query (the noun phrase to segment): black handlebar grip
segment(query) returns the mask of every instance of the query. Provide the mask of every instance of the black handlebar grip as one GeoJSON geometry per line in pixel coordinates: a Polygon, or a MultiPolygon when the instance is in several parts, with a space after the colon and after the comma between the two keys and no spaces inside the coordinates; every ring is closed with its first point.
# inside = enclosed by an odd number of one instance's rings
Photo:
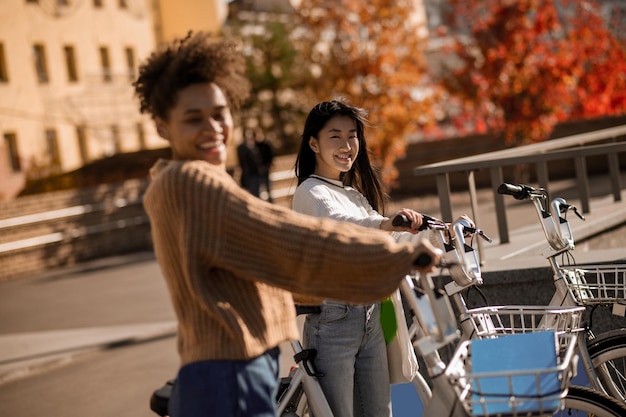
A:
{"type": "Polygon", "coordinates": [[[432,260],[432,258],[429,254],[425,253],[421,253],[414,261],[413,264],[416,266],[421,267],[425,267],[431,264],[432,260]]]}
{"type": "Polygon", "coordinates": [[[401,214],[394,217],[392,221],[392,225],[395,227],[407,227],[407,228],[411,226],[411,222],[409,220],[405,215],[401,214]]]}
{"type": "Polygon", "coordinates": [[[531,192],[534,191],[534,188],[524,185],[516,185],[507,183],[503,183],[498,187],[497,191],[499,194],[512,195],[515,199],[522,200],[528,198],[531,192]]]}
{"type": "MultiPolygon", "coordinates": [[[[411,222],[405,215],[401,214],[396,216],[392,221],[392,225],[395,227],[402,227],[411,228],[411,222]]],[[[422,223],[418,229],[418,231],[423,231],[427,229],[429,222],[435,222],[436,220],[429,216],[422,214],[422,223]]]]}

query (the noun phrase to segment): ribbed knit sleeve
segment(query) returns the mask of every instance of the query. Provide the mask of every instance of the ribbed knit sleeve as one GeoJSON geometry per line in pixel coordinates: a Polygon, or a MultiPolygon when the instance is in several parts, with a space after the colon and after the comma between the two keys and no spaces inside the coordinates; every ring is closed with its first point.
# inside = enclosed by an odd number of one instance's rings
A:
{"type": "Polygon", "coordinates": [[[225,172],[202,161],[171,162],[157,173],[144,197],[144,203],[152,224],[155,252],[168,286],[179,321],[179,348],[183,363],[203,359],[247,358],[259,354],[285,340],[298,338],[291,292],[344,300],[356,303],[374,302],[388,295],[396,289],[401,278],[410,270],[415,255],[412,244],[397,244],[387,233],[350,224],[315,218],[294,212],[290,209],[264,202],[245,191],[225,172]]]}

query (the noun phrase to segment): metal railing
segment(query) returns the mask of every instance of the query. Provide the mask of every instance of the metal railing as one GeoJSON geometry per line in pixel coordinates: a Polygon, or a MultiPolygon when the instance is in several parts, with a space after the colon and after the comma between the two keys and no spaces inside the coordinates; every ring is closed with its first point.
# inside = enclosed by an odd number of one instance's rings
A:
{"type": "Polygon", "coordinates": [[[534,165],[539,186],[548,190],[550,181],[547,162],[558,160],[572,160],[575,167],[576,182],[581,202],[583,214],[590,212],[590,190],[586,159],[591,156],[606,155],[611,191],[615,202],[621,201],[621,177],[618,154],[626,152],[626,125],[623,125],[534,144],[426,165],[414,168],[413,174],[417,176],[435,175],[438,196],[443,220],[452,221],[450,173],[464,173],[467,177],[473,219],[478,221],[479,211],[478,207],[475,174],[479,170],[489,170],[490,180],[495,206],[500,243],[509,243],[509,232],[503,195],[496,193],[496,187],[504,181],[503,168],[523,164],[534,165]]]}

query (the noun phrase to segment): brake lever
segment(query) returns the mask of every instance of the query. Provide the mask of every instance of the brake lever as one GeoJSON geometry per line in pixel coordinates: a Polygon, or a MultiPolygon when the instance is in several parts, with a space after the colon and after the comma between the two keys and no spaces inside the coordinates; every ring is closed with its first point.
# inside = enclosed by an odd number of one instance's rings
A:
{"type": "Polygon", "coordinates": [[[572,210],[578,218],[584,221],[587,219],[579,212],[577,207],[573,205],[565,204],[561,204],[559,208],[560,213],[565,213],[569,210],[572,210]]]}
{"type": "Polygon", "coordinates": [[[469,227],[464,227],[464,231],[467,233],[472,234],[476,234],[478,235],[485,240],[490,243],[492,242],[492,238],[491,238],[484,233],[481,229],[469,227]]]}

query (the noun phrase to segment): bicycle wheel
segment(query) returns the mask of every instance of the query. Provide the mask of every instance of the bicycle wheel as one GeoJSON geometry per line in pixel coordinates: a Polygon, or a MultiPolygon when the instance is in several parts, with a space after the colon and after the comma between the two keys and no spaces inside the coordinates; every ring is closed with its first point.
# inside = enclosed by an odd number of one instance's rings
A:
{"type": "Polygon", "coordinates": [[[602,417],[622,417],[626,416],[626,406],[613,398],[602,393],[585,387],[574,386],[570,386],[568,393],[564,400],[565,408],[555,413],[553,417],[583,417],[587,416],[602,417]]]}
{"type": "Polygon", "coordinates": [[[588,341],[587,344],[588,351],[600,382],[606,393],[620,401],[626,402],[626,329],[617,329],[602,334],[588,341]]]}

